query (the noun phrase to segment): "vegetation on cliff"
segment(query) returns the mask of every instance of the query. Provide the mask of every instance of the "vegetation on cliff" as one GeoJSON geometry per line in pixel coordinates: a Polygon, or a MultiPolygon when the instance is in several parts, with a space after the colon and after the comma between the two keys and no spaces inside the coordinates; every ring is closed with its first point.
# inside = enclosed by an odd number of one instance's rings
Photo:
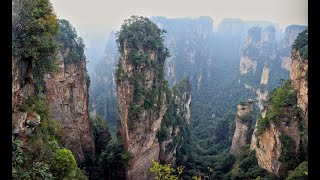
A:
{"type": "Polygon", "coordinates": [[[270,97],[266,100],[267,112],[265,118],[260,117],[257,122],[257,130],[255,134],[257,136],[261,135],[269,126],[271,122],[278,123],[282,121],[289,121],[293,118],[291,117],[294,116],[299,117],[300,115],[301,110],[295,105],[297,105],[297,101],[296,92],[293,88],[290,80],[288,80],[284,82],[283,86],[281,86],[271,92],[270,97]]]}
{"type": "Polygon", "coordinates": [[[43,93],[29,97],[24,102],[21,111],[24,112],[34,112],[41,116],[41,124],[30,134],[22,141],[18,139],[13,139],[12,144],[12,173],[13,179],[65,179],[74,179],[76,176],[80,179],[87,179],[85,174],[77,165],[77,163],[71,151],[64,148],[57,139],[57,136],[63,136],[63,130],[59,124],[51,118],[50,111],[46,101],[43,96],[43,93]]]}
{"type": "Polygon", "coordinates": [[[58,25],[56,15],[54,14],[52,6],[49,0],[14,0],[12,4],[12,53],[14,57],[17,57],[21,60],[29,61],[34,66],[33,74],[34,78],[39,81],[43,73],[53,72],[57,69],[56,60],[56,53],[58,46],[55,38],[58,32],[58,25]]]}
{"type": "Polygon", "coordinates": [[[191,140],[191,131],[190,126],[187,121],[186,116],[188,112],[183,111],[183,109],[191,95],[191,85],[188,77],[185,77],[170,90],[168,87],[167,91],[168,107],[160,128],[158,132],[157,136],[159,143],[167,140],[172,139],[172,140],[166,147],[164,154],[168,154],[173,153],[174,149],[176,149],[176,164],[185,164],[188,158],[190,152],[189,152],[191,140]],[[180,102],[175,100],[180,99],[180,102]],[[177,134],[175,133],[178,128],[177,134]]]}
{"type": "Polygon", "coordinates": [[[63,50],[62,54],[63,53],[67,53],[67,55],[64,59],[65,64],[77,62],[86,60],[85,59],[84,50],[84,46],[82,38],[77,36],[77,33],[75,29],[71,24],[70,22],[64,19],[59,19],[58,22],[59,30],[56,39],[59,44],[60,50],[63,50]]]}
{"type": "Polygon", "coordinates": [[[167,87],[164,77],[164,70],[163,68],[165,60],[169,55],[168,49],[163,46],[163,34],[165,31],[161,30],[152,22],[147,18],[139,16],[131,16],[131,18],[126,20],[122,25],[120,30],[116,34],[116,41],[120,52],[124,57],[125,51],[129,51],[126,58],[132,64],[134,68],[133,74],[130,78],[124,71],[120,61],[119,60],[115,75],[118,86],[121,80],[128,80],[131,85],[133,85],[133,99],[130,105],[128,115],[129,117],[128,126],[131,130],[134,126],[134,122],[138,117],[140,112],[144,109],[151,109],[158,110],[163,100],[161,95],[166,91],[167,87]],[[142,67],[146,66],[146,67],[153,70],[154,76],[152,80],[152,88],[148,89],[141,83],[147,80],[142,71],[136,71],[142,67]]]}
{"type": "Polygon", "coordinates": [[[256,156],[255,157],[255,152],[250,150],[250,145],[245,145],[240,148],[240,150],[235,159],[236,159],[233,165],[232,170],[225,175],[225,178],[228,179],[234,180],[239,179],[253,179],[257,178],[268,179],[277,179],[273,176],[266,171],[266,170],[259,167],[256,156]]]}
{"type": "Polygon", "coordinates": [[[292,44],[292,49],[298,50],[300,52],[300,56],[304,59],[308,59],[308,29],[304,30],[303,32],[299,33],[299,34],[295,40],[293,46],[292,44]]]}
{"type": "MultiPolygon", "coordinates": [[[[13,179],[88,179],[84,171],[79,168],[73,154],[70,150],[64,148],[62,143],[58,139],[63,138],[65,132],[63,127],[56,121],[52,117],[51,111],[44,94],[46,90],[43,81],[43,74],[48,73],[54,73],[57,69],[57,55],[59,47],[59,40],[65,32],[61,25],[65,23],[65,20],[58,21],[51,4],[49,0],[13,0],[12,19],[12,49],[13,57],[18,58],[19,62],[23,62],[20,68],[24,71],[29,71],[33,74],[27,79],[22,80],[35,85],[35,91],[33,95],[22,99],[22,105],[19,111],[30,114],[34,113],[40,116],[39,124],[30,125],[32,130],[25,135],[17,134],[12,141],[12,153],[13,157],[12,166],[12,173],[13,179]]],[[[79,46],[78,51],[83,51],[83,46],[79,46]]]]}

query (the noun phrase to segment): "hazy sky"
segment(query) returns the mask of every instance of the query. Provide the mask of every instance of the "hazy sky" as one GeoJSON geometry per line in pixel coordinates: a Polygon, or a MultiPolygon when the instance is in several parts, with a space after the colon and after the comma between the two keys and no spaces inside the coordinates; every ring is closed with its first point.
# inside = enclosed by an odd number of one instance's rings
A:
{"type": "Polygon", "coordinates": [[[277,22],[283,27],[289,24],[294,24],[307,25],[308,13],[307,4],[308,6],[308,0],[191,0],[111,0],[51,0],[55,10],[59,18],[63,18],[69,20],[73,25],[77,27],[90,25],[100,27],[106,30],[113,28],[122,24],[123,20],[134,14],[141,15],[149,17],[154,16],[179,17],[211,16],[217,24],[222,18],[240,18],[244,20],[265,20],[277,22]]]}
{"type": "Polygon", "coordinates": [[[180,17],[190,17],[209,16],[213,18],[214,24],[216,27],[223,18],[240,18],[243,20],[264,20],[279,23],[281,29],[289,24],[307,25],[308,17],[308,0],[111,0],[50,0],[58,17],[70,21],[77,31],[79,36],[83,38],[86,48],[85,52],[88,59],[93,60],[98,59],[105,48],[105,44],[109,34],[113,30],[118,30],[124,20],[128,18],[132,15],[140,15],[149,17],[154,16],[164,16],[169,18],[180,17]]]}

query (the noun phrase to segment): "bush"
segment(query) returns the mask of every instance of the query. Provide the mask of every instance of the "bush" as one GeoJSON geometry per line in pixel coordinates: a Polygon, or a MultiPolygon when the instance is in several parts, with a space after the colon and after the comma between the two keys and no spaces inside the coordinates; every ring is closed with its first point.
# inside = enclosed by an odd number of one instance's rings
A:
{"type": "Polygon", "coordinates": [[[292,46],[292,49],[298,50],[300,52],[300,56],[304,59],[308,59],[308,29],[304,30],[303,32],[299,33],[292,46]]]}
{"type": "Polygon", "coordinates": [[[41,75],[44,73],[54,72],[57,68],[56,59],[56,52],[58,47],[56,42],[55,37],[58,31],[58,27],[56,15],[54,14],[52,6],[49,0],[14,0],[12,4],[13,5],[12,10],[12,48],[13,56],[29,62],[34,65],[33,76],[37,82],[41,80],[41,75]]]}
{"type": "Polygon", "coordinates": [[[116,179],[121,178],[122,178],[123,173],[129,168],[129,161],[132,157],[132,154],[128,151],[124,149],[123,144],[122,144],[117,140],[110,144],[108,145],[105,150],[103,150],[99,159],[98,163],[99,169],[101,173],[100,177],[112,177],[116,179]]]}
{"type": "Polygon", "coordinates": [[[295,151],[295,143],[291,137],[286,134],[282,134],[280,135],[281,147],[281,154],[279,160],[280,161],[288,165],[290,169],[296,166],[298,162],[295,151]]]}
{"type": "Polygon", "coordinates": [[[287,121],[291,119],[292,119],[292,114],[297,117],[299,116],[299,113],[295,113],[297,103],[297,99],[296,92],[293,88],[289,79],[288,81],[284,82],[284,85],[279,87],[271,92],[270,96],[267,100],[266,103],[267,107],[267,112],[265,118],[260,117],[257,122],[257,127],[256,136],[260,135],[268,128],[270,123],[272,122],[287,121]]]}
{"type": "Polygon", "coordinates": [[[296,179],[303,180],[307,180],[308,178],[308,163],[309,162],[305,161],[303,162],[297,167],[292,171],[289,171],[289,173],[286,179],[287,180],[298,180],[296,179]]]}
{"type": "Polygon", "coordinates": [[[83,41],[81,37],[77,37],[77,33],[75,29],[71,24],[71,23],[66,20],[62,19],[59,19],[58,22],[59,26],[59,30],[56,39],[64,53],[68,48],[68,56],[64,58],[64,63],[72,63],[76,62],[83,61],[85,60],[84,49],[85,45],[84,47],[83,41]]]}
{"type": "Polygon", "coordinates": [[[75,159],[71,151],[64,148],[57,150],[55,154],[55,160],[53,164],[53,168],[54,176],[59,179],[64,179],[64,178],[68,179],[72,179],[76,178],[76,174],[77,164],[75,159]]]}

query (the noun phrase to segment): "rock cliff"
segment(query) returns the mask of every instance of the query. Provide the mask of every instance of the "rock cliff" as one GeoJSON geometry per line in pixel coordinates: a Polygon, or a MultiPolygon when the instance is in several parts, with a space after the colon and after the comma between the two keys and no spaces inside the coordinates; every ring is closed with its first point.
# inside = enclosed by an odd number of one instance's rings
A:
{"type": "Polygon", "coordinates": [[[32,62],[14,57],[12,59],[12,134],[16,136],[24,137],[32,132],[38,124],[31,125],[28,123],[33,116],[37,116],[37,120],[40,124],[40,119],[39,115],[33,113],[33,115],[29,113],[22,111],[22,107],[25,100],[30,96],[34,94],[34,93],[33,68],[32,62]]]}
{"type": "Polygon", "coordinates": [[[255,151],[259,166],[278,176],[283,177],[287,174],[288,171],[293,169],[301,162],[307,159],[308,124],[308,83],[307,79],[308,69],[308,60],[301,57],[301,53],[297,50],[293,49],[291,57],[293,61],[292,62],[290,76],[291,82],[287,82],[282,86],[273,92],[267,102],[266,113],[265,115],[258,119],[251,142],[251,149],[255,151]]]}
{"type": "MultiPolygon", "coordinates": [[[[85,155],[92,156],[94,152],[94,143],[93,134],[90,125],[88,113],[88,78],[86,68],[86,64],[84,56],[77,57],[74,53],[77,48],[83,51],[83,48],[76,38],[78,36],[69,36],[75,38],[70,40],[77,47],[73,47],[65,42],[68,40],[61,41],[61,34],[55,37],[60,46],[57,50],[58,52],[55,57],[57,60],[57,72],[43,73],[38,77],[38,84],[36,85],[34,81],[35,66],[34,62],[29,61],[26,59],[12,58],[12,94],[12,108],[13,117],[12,122],[13,130],[13,134],[20,137],[24,137],[32,132],[41,122],[40,116],[34,112],[23,110],[28,98],[35,96],[40,96],[43,101],[48,104],[51,115],[54,120],[59,122],[59,127],[63,128],[57,135],[63,147],[71,150],[77,160],[84,160],[85,155]],[[34,87],[41,85],[41,90],[37,89],[37,95],[34,87]],[[76,57],[74,61],[70,61],[70,56],[76,57]]],[[[72,26],[65,20],[59,20],[60,29],[60,33],[65,33],[65,26],[62,27],[62,24],[72,26]]],[[[36,106],[33,104],[28,104],[32,110],[36,106]]],[[[46,108],[44,103],[41,108],[46,108]]]]}
{"type": "Polygon", "coordinates": [[[291,64],[290,49],[294,40],[298,35],[301,32],[307,27],[303,26],[293,25],[287,27],[284,33],[282,33],[272,25],[264,28],[256,27],[251,27],[248,31],[246,39],[241,48],[240,67],[240,83],[246,87],[250,86],[256,94],[252,93],[250,98],[258,100],[258,106],[261,112],[265,109],[262,104],[262,101],[266,99],[269,94],[279,83],[280,79],[288,79],[290,75],[288,70],[291,68],[291,64]]]}
{"type": "Polygon", "coordinates": [[[159,161],[159,156],[160,148],[158,140],[156,136],[167,109],[168,104],[166,96],[166,84],[164,80],[164,64],[165,60],[168,55],[162,43],[161,36],[155,32],[161,32],[157,26],[149,20],[145,18],[135,16],[123,24],[117,40],[120,54],[120,58],[116,74],[117,82],[117,91],[119,112],[118,127],[118,136],[121,140],[125,149],[131,152],[133,156],[129,163],[130,167],[126,173],[128,179],[136,180],[137,179],[150,179],[153,175],[148,171],[152,164],[152,159],[159,161]],[[142,25],[144,33],[141,33],[133,43],[132,39],[136,36],[134,34],[142,29],[136,27],[142,25]],[[143,43],[146,36],[152,37],[158,41],[143,43]],[[126,32],[134,32],[132,34],[126,32]]]}
{"type": "Polygon", "coordinates": [[[237,154],[237,153],[241,147],[249,143],[250,141],[251,135],[253,130],[251,129],[253,118],[252,116],[254,101],[250,100],[249,101],[242,103],[239,104],[237,108],[236,123],[236,127],[232,141],[232,143],[230,151],[232,154],[237,154]]]}
{"type": "Polygon", "coordinates": [[[211,76],[210,71],[213,67],[213,63],[214,59],[211,42],[214,35],[213,32],[213,20],[209,17],[204,16],[195,19],[183,18],[179,18],[169,19],[162,17],[154,17],[150,19],[157,24],[161,28],[167,31],[166,37],[164,37],[164,42],[166,46],[170,49],[171,55],[167,60],[165,64],[165,75],[168,80],[169,84],[175,84],[185,76],[189,75],[191,84],[199,90],[203,84],[205,80],[211,76]],[[194,68],[196,64],[198,68],[194,68]]]}
{"type": "Polygon", "coordinates": [[[160,162],[167,164],[175,164],[176,159],[177,151],[183,144],[183,139],[186,135],[186,129],[188,125],[189,127],[190,121],[190,114],[191,92],[191,86],[187,77],[174,86],[172,94],[169,101],[169,106],[164,119],[161,124],[161,128],[158,134],[158,138],[160,143],[160,157],[159,155],[160,162]]]}
{"type": "Polygon", "coordinates": [[[295,90],[297,90],[297,105],[302,109],[303,113],[304,124],[308,127],[308,82],[307,78],[308,74],[308,60],[302,58],[300,55],[299,51],[293,50],[292,55],[292,66],[290,74],[290,79],[292,80],[292,84],[295,90]]]}
{"type": "Polygon", "coordinates": [[[89,157],[93,155],[94,151],[94,141],[92,128],[90,124],[88,110],[88,85],[86,67],[86,63],[84,59],[78,61],[73,63],[66,63],[65,60],[68,56],[68,50],[62,51],[58,54],[58,71],[53,74],[45,74],[44,79],[46,90],[46,97],[50,107],[53,119],[59,122],[62,126],[63,134],[59,134],[59,139],[63,144],[63,146],[71,150],[78,160],[83,160],[87,156],[89,157]]]}

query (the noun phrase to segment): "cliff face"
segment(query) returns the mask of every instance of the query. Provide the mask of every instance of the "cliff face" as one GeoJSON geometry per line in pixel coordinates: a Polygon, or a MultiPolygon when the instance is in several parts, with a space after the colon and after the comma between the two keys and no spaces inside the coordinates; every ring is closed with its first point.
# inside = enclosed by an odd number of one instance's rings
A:
{"type": "Polygon", "coordinates": [[[214,35],[213,32],[213,20],[209,17],[201,17],[194,19],[183,18],[169,19],[162,17],[153,17],[152,20],[161,28],[167,31],[166,37],[164,38],[166,47],[170,50],[171,56],[166,60],[165,67],[165,72],[166,78],[170,84],[175,84],[187,74],[190,78],[191,84],[199,90],[203,84],[206,78],[210,78],[211,74],[210,69],[212,69],[214,59],[212,51],[211,42],[214,35]],[[194,68],[196,64],[198,68],[194,68]]]}
{"type": "MultiPolygon", "coordinates": [[[[278,119],[275,122],[270,119],[270,123],[262,133],[257,136],[253,136],[251,142],[251,149],[256,151],[256,157],[257,157],[259,166],[278,176],[286,175],[286,173],[297,165],[296,163],[305,159],[306,154],[305,150],[308,139],[308,86],[307,78],[308,68],[308,60],[301,58],[298,51],[294,50],[292,52],[292,65],[290,75],[292,90],[296,95],[296,104],[298,108],[287,106],[281,108],[283,108],[281,117],[273,117],[278,119]]],[[[266,111],[268,118],[268,112],[273,110],[268,107],[267,106],[266,111]]],[[[258,131],[259,122],[255,129],[254,134],[258,131]]],[[[260,121],[264,119],[259,119],[260,121]]]]}
{"type": "Polygon", "coordinates": [[[289,71],[291,71],[291,67],[292,59],[290,55],[291,55],[291,47],[297,37],[299,33],[303,31],[303,30],[307,28],[304,26],[291,25],[286,28],[283,36],[284,36],[283,38],[279,44],[278,50],[281,61],[281,67],[289,71]]]}
{"type": "MultiPolygon", "coordinates": [[[[132,153],[133,157],[130,162],[130,168],[127,173],[127,179],[149,179],[152,174],[148,171],[152,164],[151,159],[159,160],[159,153],[160,149],[158,141],[156,137],[157,132],[160,128],[160,125],[167,108],[166,96],[165,92],[161,91],[156,96],[157,104],[151,104],[156,107],[149,109],[143,108],[145,98],[138,101],[133,101],[134,92],[136,87],[130,83],[130,77],[136,77],[139,73],[145,79],[139,82],[138,82],[146,92],[151,92],[154,87],[161,89],[163,85],[163,78],[157,79],[155,67],[148,67],[145,65],[141,65],[136,68],[128,57],[131,49],[124,46],[123,52],[120,56],[120,65],[123,72],[127,77],[119,82],[117,88],[118,104],[119,110],[118,133],[126,149],[132,153]],[[130,114],[137,113],[138,110],[138,114],[132,115],[130,114]]],[[[160,63],[157,68],[163,69],[164,64],[164,60],[157,59],[158,53],[152,50],[146,52],[151,61],[157,61],[160,63]]]]}
{"type": "Polygon", "coordinates": [[[305,123],[307,129],[308,125],[308,83],[307,79],[308,71],[308,60],[304,60],[304,59],[300,57],[300,55],[298,51],[294,50],[292,53],[292,66],[290,74],[290,79],[292,80],[292,84],[295,90],[297,90],[297,105],[302,109],[303,113],[304,125],[305,123]]]}
{"type": "Polygon", "coordinates": [[[46,97],[51,110],[53,119],[57,120],[62,126],[63,134],[59,134],[59,139],[63,144],[63,146],[71,150],[74,154],[76,159],[80,160],[84,160],[85,156],[92,156],[94,152],[94,141],[92,128],[90,126],[88,111],[88,84],[87,79],[86,64],[84,60],[80,60],[79,62],[65,63],[65,59],[68,55],[68,48],[64,53],[60,52],[58,56],[58,71],[54,74],[45,74],[44,79],[46,90],[46,97]]]}
{"type": "Polygon", "coordinates": [[[129,168],[126,173],[126,178],[134,180],[139,179],[152,179],[152,173],[148,170],[152,165],[152,159],[159,162],[159,154],[160,148],[158,140],[156,136],[168,106],[167,95],[167,84],[164,79],[164,66],[165,60],[168,55],[167,49],[163,46],[163,42],[161,30],[153,23],[148,18],[134,16],[124,22],[119,33],[117,40],[120,56],[116,72],[117,92],[119,112],[118,127],[118,136],[123,144],[124,148],[133,155],[129,162],[129,168]],[[142,27],[144,33],[140,33],[142,27]]]}
{"type": "Polygon", "coordinates": [[[283,34],[273,26],[269,26],[264,28],[253,27],[248,30],[247,36],[241,50],[240,65],[240,78],[239,82],[246,87],[250,86],[253,92],[251,98],[257,100],[260,111],[265,110],[261,102],[266,99],[269,94],[278,84],[280,79],[289,79],[289,71],[291,67],[291,63],[290,50],[294,40],[306,27],[302,26],[291,25],[287,27],[283,34]]]}
{"type": "Polygon", "coordinates": [[[233,154],[237,154],[238,150],[244,145],[248,144],[249,138],[250,140],[252,129],[251,131],[252,119],[252,114],[254,102],[251,100],[249,100],[249,101],[242,104],[239,104],[237,108],[236,125],[236,127],[232,141],[232,143],[230,151],[233,154]]]}
{"type": "Polygon", "coordinates": [[[250,149],[255,150],[259,166],[276,175],[280,176],[285,175],[289,168],[286,162],[281,161],[282,152],[282,148],[283,144],[281,140],[281,135],[285,134],[289,136],[293,141],[293,145],[295,148],[293,156],[298,156],[299,152],[300,140],[300,132],[299,128],[298,119],[296,118],[291,120],[289,123],[284,122],[279,124],[271,123],[270,124],[269,128],[266,129],[264,133],[261,134],[258,138],[253,135],[253,137],[251,141],[251,145],[250,149]]]}
{"type": "Polygon", "coordinates": [[[23,103],[29,96],[33,95],[34,91],[34,84],[32,72],[33,71],[33,67],[31,62],[26,60],[22,60],[13,57],[12,60],[12,134],[16,136],[24,137],[32,132],[36,127],[36,126],[40,124],[40,116],[35,113],[30,113],[20,111],[23,103]]]}
{"type": "Polygon", "coordinates": [[[163,121],[162,122],[160,131],[158,135],[158,138],[160,142],[160,157],[159,155],[160,162],[167,164],[175,164],[177,151],[182,145],[182,141],[184,137],[186,132],[183,128],[186,128],[190,123],[190,114],[191,92],[191,86],[188,79],[185,79],[180,82],[173,88],[173,92],[171,98],[169,102],[170,103],[163,121]]]}

